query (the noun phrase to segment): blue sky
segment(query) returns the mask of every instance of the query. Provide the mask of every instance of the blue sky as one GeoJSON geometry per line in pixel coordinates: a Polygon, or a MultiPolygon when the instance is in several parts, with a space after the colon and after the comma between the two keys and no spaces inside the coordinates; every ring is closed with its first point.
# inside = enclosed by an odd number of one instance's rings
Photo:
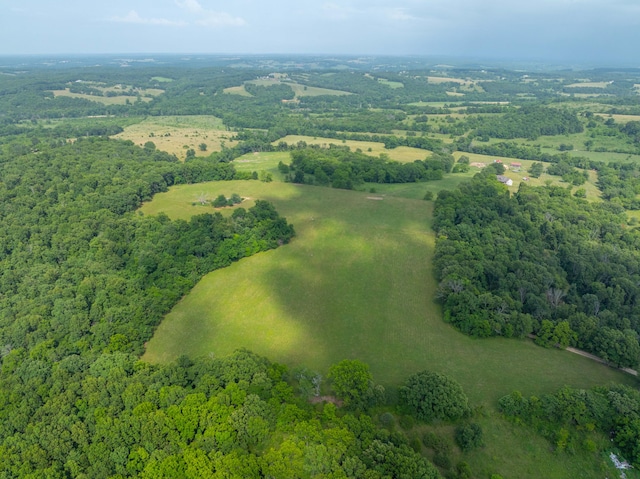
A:
{"type": "Polygon", "coordinates": [[[0,54],[181,53],[242,53],[257,54],[280,53],[395,55],[445,55],[495,59],[592,62],[605,65],[622,64],[640,67],[640,0],[334,0],[330,1],[286,0],[237,0],[224,2],[216,0],[119,0],[102,1],[59,0],[0,0],[0,54]]]}

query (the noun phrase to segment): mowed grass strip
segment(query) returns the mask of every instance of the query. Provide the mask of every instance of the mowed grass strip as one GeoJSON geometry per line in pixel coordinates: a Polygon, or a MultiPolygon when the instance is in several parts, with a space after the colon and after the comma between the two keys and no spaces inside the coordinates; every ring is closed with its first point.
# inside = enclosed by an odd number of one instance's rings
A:
{"type": "Polygon", "coordinates": [[[346,358],[357,358],[369,363],[376,379],[386,385],[399,385],[412,373],[425,369],[445,372],[460,382],[474,403],[495,404],[496,399],[516,389],[527,395],[549,393],[564,385],[585,387],[617,381],[631,383],[634,378],[566,351],[540,348],[529,341],[498,338],[474,341],[443,322],[440,308],[434,301],[436,286],[432,265],[435,238],[431,228],[432,203],[367,193],[273,182],[235,181],[176,186],[141,208],[146,215],[164,212],[173,218],[184,218],[214,209],[191,204],[201,195],[237,194],[251,198],[241,205],[248,208],[255,198],[270,200],[296,228],[297,236],[289,245],[247,258],[227,268],[208,274],[166,317],[147,346],[143,359],[152,362],[167,362],[183,354],[223,356],[242,346],[291,366],[304,365],[324,373],[331,364],[346,358]]]}

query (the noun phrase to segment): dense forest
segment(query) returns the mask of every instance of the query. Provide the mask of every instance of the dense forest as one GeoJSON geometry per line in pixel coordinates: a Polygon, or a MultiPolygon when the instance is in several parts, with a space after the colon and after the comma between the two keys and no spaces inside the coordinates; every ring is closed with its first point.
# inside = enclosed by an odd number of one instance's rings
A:
{"type": "Polygon", "coordinates": [[[606,203],[590,203],[570,196],[565,188],[553,187],[532,189],[523,185],[514,197],[493,177],[485,175],[475,178],[458,191],[439,193],[435,211],[437,235],[436,266],[440,281],[439,295],[445,306],[445,318],[466,333],[480,337],[497,335],[524,337],[534,331],[541,345],[577,345],[619,366],[635,367],[640,359],[640,348],[638,344],[637,277],[640,265],[637,252],[640,239],[637,231],[626,228],[622,207],[606,203]]]}

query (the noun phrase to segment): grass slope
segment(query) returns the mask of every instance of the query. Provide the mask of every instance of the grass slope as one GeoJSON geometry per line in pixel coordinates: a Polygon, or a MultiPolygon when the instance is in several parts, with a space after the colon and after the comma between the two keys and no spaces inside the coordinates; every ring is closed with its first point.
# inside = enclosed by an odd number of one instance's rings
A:
{"type": "Polygon", "coordinates": [[[294,367],[305,365],[326,375],[328,366],[345,358],[358,358],[370,364],[375,379],[388,386],[401,384],[410,374],[427,368],[449,374],[461,383],[474,405],[483,404],[488,415],[479,418],[485,431],[486,448],[458,457],[468,462],[480,478],[497,472],[505,477],[536,478],[601,478],[607,469],[602,458],[581,453],[573,455],[554,453],[546,440],[501,418],[495,411],[496,399],[516,389],[527,395],[551,392],[566,384],[582,388],[614,382],[633,384],[634,378],[569,352],[539,348],[527,340],[487,339],[478,341],[463,335],[442,321],[441,310],[432,298],[436,285],[431,266],[435,238],[430,226],[432,202],[407,199],[374,194],[274,182],[238,181],[179,186],[159,195],[141,209],[146,215],[164,212],[173,218],[185,218],[214,209],[191,204],[203,193],[212,198],[237,192],[248,199],[241,205],[247,209],[258,198],[270,200],[295,226],[298,235],[289,245],[245,259],[229,267],[207,275],[166,317],[148,344],[143,360],[162,363],[183,355],[225,355],[242,346],[294,367]]]}
{"type": "Polygon", "coordinates": [[[530,342],[502,339],[474,340],[459,333],[442,321],[440,309],[432,300],[436,284],[430,267],[435,238],[430,228],[431,203],[387,196],[384,200],[372,200],[372,194],[289,184],[250,182],[246,181],[185,185],[159,195],[141,210],[148,215],[163,211],[173,218],[184,218],[213,209],[191,205],[203,192],[211,197],[237,192],[243,196],[270,200],[295,225],[298,236],[290,245],[250,258],[207,276],[174,309],[163,322],[150,342],[144,359],[153,362],[171,360],[180,355],[227,354],[239,347],[245,347],[291,365],[303,364],[321,371],[343,358],[359,358],[369,363],[376,378],[386,384],[399,384],[411,373],[427,368],[445,372],[459,380],[475,402],[490,402],[516,388],[527,394],[542,394],[567,384],[580,387],[632,380],[622,374],[567,352],[540,348],[530,342]]]}

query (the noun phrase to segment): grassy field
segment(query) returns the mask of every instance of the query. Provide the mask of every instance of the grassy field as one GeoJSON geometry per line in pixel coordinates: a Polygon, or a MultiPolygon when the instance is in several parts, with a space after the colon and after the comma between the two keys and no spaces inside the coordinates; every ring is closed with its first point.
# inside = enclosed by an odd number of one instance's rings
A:
{"type": "MultiPolygon", "coordinates": [[[[499,474],[505,478],[547,478],[596,479],[620,477],[608,457],[596,455],[580,450],[572,454],[559,454],[551,450],[550,442],[539,435],[533,434],[529,428],[518,426],[504,419],[498,412],[486,411],[474,419],[482,428],[485,441],[484,447],[463,453],[456,447],[452,448],[451,459],[453,464],[463,461],[469,463],[476,478],[490,478],[492,474],[499,474]]],[[[454,426],[444,423],[418,427],[408,434],[421,438],[426,431],[434,432],[441,437],[448,437],[453,445],[454,426]]],[[[602,450],[607,450],[609,439],[594,433],[590,437],[602,450]]],[[[627,479],[638,479],[640,475],[637,471],[627,471],[627,479]]],[[[423,447],[422,453],[433,459],[432,452],[423,447]]]]}
{"type": "MultiPolygon", "coordinates": [[[[486,448],[457,457],[468,462],[477,474],[501,473],[504,477],[602,478],[599,457],[579,454],[557,456],[546,440],[502,419],[495,411],[496,399],[516,389],[527,395],[551,392],[565,385],[582,387],[619,382],[635,384],[632,377],[565,351],[540,348],[528,340],[488,339],[479,341],[463,335],[442,321],[441,308],[432,300],[436,284],[431,266],[434,244],[431,226],[432,202],[395,197],[389,192],[357,192],[273,182],[237,181],[177,186],[142,207],[144,214],[167,213],[171,218],[185,218],[214,209],[191,204],[200,196],[238,193],[248,199],[241,205],[248,209],[256,198],[271,200],[285,217],[295,225],[297,236],[289,245],[251,257],[206,276],[167,316],[147,345],[143,361],[166,362],[183,354],[223,356],[242,346],[294,367],[304,365],[325,375],[329,365],[345,358],[358,358],[369,364],[376,380],[387,386],[398,386],[412,373],[426,369],[447,373],[461,383],[474,405],[484,405],[487,414],[478,419],[485,432],[486,448]]],[[[464,179],[465,175],[453,175],[445,180],[449,186],[464,179]]],[[[438,182],[408,185],[435,188],[438,182]]],[[[264,161],[275,162],[275,156],[264,161]]]]}
{"type": "Polygon", "coordinates": [[[248,97],[252,97],[253,95],[248,92],[244,87],[244,85],[240,85],[240,86],[229,87],[224,89],[223,92],[229,94],[233,94],[248,97]]]}
{"type": "Polygon", "coordinates": [[[574,88],[578,87],[587,88],[605,88],[611,83],[606,81],[600,82],[593,82],[587,81],[585,82],[579,82],[567,85],[565,86],[568,88],[574,88]]]}
{"type": "Polygon", "coordinates": [[[430,227],[431,203],[374,194],[278,183],[222,182],[181,186],[159,195],[141,210],[146,214],[164,212],[174,218],[184,218],[213,209],[191,205],[198,196],[239,193],[242,197],[269,199],[296,227],[297,237],[290,245],[247,259],[207,276],[170,313],[149,343],[144,359],[154,362],[171,360],[184,353],[195,355],[209,354],[224,355],[239,347],[245,347],[291,365],[303,364],[323,372],[332,363],[344,358],[359,358],[369,363],[377,379],[386,384],[397,384],[413,372],[426,368],[446,372],[460,381],[475,402],[489,403],[516,388],[528,394],[541,394],[566,384],[584,387],[616,380],[629,381],[625,375],[568,352],[540,348],[530,342],[503,339],[475,340],[460,334],[442,321],[440,309],[433,301],[435,282],[431,268],[434,240],[430,227]]]}
{"type": "MultiPolygon", "coordinates": [[[[115,96],[101,96],[85,94],[75,93],[70,92],[68,88],[61,90],[53,90],[52,92],[55,97],[64,96],[74,98],[79,98],[101,103],[107,105],[126,105],[128,100],[131,104],[139,100],[137,96],[123,95],[118,95],[118,93],[123,91],[123,88],[111,87],[103,87],[98,84],[88,82],[91,86],[91,87],[101,91],[105,94],[108,92],[115,93],[115,96]]],[[[140,97],[141,101],[147,102],[151,101],[153,97],[161,95],[165,90],[151,88],[153,89],[142,89],[136,90],[140,97]]]]}
{"type": "MultiPolygon", "coordinates": [[[[249,83],[261,86],[286,85],[290,86],[294,92],[296,98],[308,96],[323,96],[321,95],[338,96],[351,95],[350,92],[323,88],[310,86],[305,85],[289,81],[285,81],[267,79],[263,80],[255,80],[246,83],[249,83]]],[[[245,88],[244,85],[240,85],[224,89],[225,93],[241,95],[242,96],[252,96],[245,88]]]]}
{"type": "Polygon", "coordinates": [[[115,138],[130,140],[141,146],[148,141],[153,141],[158,149],[175,155],[180,159],[184,160],[188,149],[192,149],[196,152],[196,156],[208,156],[212,151],[221,151],[223,143],[228,147],[234,146],[237,142],[230,140],[232,133],[228,132],[219,118],[212,116],[159,116],[157,117],[150,117],[134,125],[129,126],[121,133],[115,136],[115,138]],[[198,146],[203,143],[207,145],[207,150],[202,152],[198,146]]]}
{"type": "Polygon", "coordinates": [[[347,146],[353,151],[359,149],[364,153],[376,157],[382,154],[388,155],[390,159],[400,162],[412,162],[416,160],[423,160],[430,155],[429,151],[416,148],[402,146],[392,149],[386,149],[383,143],[366,141],[344,140],[296,135],[288,135],[273,143],[276,144],[283,142],[290,144],[296,144],[301,141],[303,141],[310,145],[317,145],[327,147],[331,144],[342,146],[347,146]]]}
{"type": "Polygon", "coordinates": [[[402,88],[405,86],[402,82],[393,81],[382,78],[378,78],[377,80],[378,82],[387,86],[393,89],[402,88]]]}
{"type": "Polygon", "coordinates": [[[599,114],[597,115],[605,119],[613,118],[616,123],[626,123],[630,121],[640,121],[640,116],[638,115],[611,114],[599,114]]]}

